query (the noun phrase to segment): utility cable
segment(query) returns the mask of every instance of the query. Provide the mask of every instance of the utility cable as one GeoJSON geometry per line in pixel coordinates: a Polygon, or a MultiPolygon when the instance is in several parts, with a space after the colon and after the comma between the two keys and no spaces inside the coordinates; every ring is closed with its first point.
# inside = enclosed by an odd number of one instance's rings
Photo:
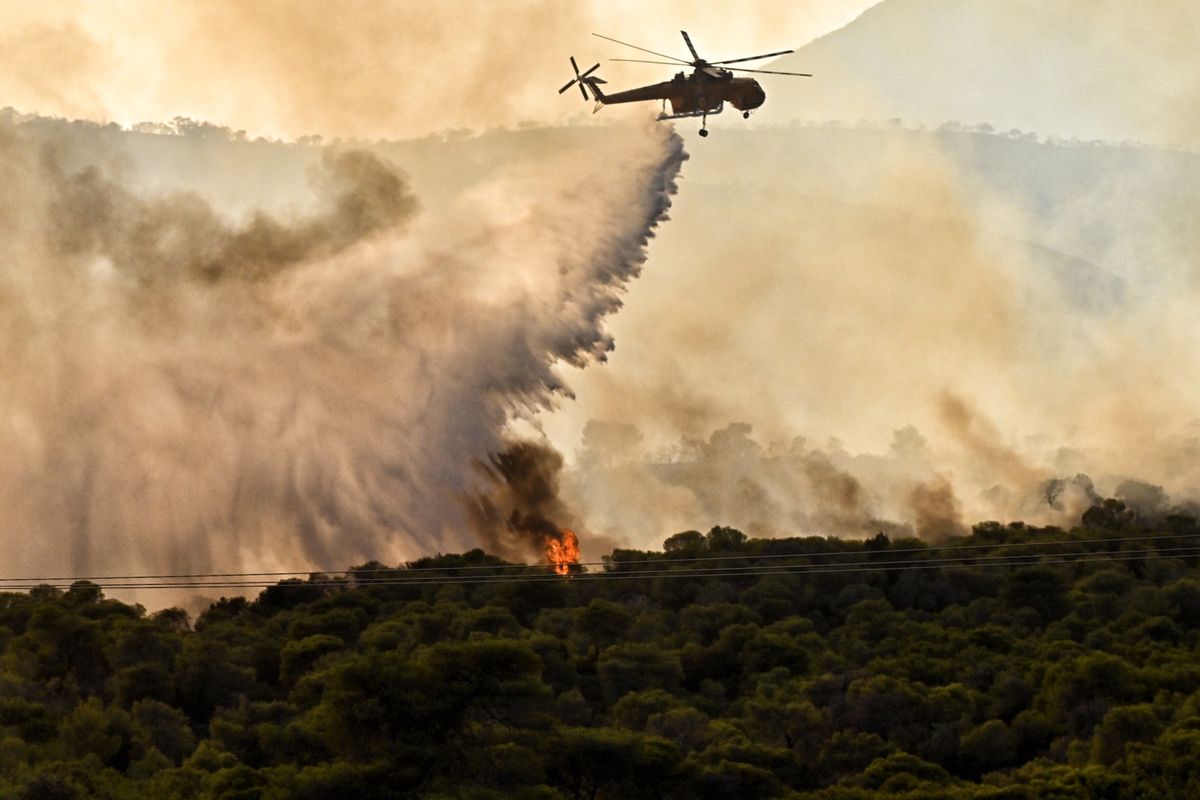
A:
{"type": "MultiPolygon", "coordinates": [[[[926,561],[857,562],[837,565],[802,564],[785,564],[740,568],[721,567],[667,570],[645,570],[586,573],[572,573],[567,576],[555,574],[468,576],[459,577],[424,575],[401,578],[383,578],[363,583],[349,580],[322,580],[291,583],[211,581],[177,581],[157,583],[130,582],[105,584],[105,589],[241,589],[334,587],[355,588],[437,585],[459,585],[581,581],[645,579],[758,577],[772,575],[812,575],[846,573],[895,572],[936,569],[960,566],[969,569],[1049,564],[1141,561],[1160,558],[1200,556],[1200,545],[1149,551],[1121,551],[1113,553],[1096,553],[1092,551],[1052,554],[1020,554],[980,563],[959,563],[963,561],[983,561],[989,557],[972,557],[926,561]]],[[[39,584],[7,585],[8,590],[26,590],[42,587],[69,589],[71,584],[39,584]]]]}
{"type": "MultiPolygon", "coordinates": [[[[750,561],[807,558],[837,558],[863,555],[865,551],[881,554],[950,552],[1075,545],[1162,541],[1200,536],[1200,532],[1146,536],[1049,540],[984,544],[891,548],[875,551],[861,549],[827,552],[748,554],[735,554],[678,558],[655,558],[575,562],[574,566],[620,567],[639,564],[675,564],[720,561],[750,561]]],[[[0,577],[0,584],[37,582],[41,584],[82,580],[97,581],[154,580],[216,578],[264,578],[318,575],[362,575],[386,573],[430,571],[439,572],[463,572],[473,570],[505,570],[554,569],[553,564],[498,564],[494,565],[384,567],[367,569],[306,569],[271,572],[237,572],[97,575],[81,576],[0,577]]],[[[859,540],[842,540],[855,543],[859,540]]]]}

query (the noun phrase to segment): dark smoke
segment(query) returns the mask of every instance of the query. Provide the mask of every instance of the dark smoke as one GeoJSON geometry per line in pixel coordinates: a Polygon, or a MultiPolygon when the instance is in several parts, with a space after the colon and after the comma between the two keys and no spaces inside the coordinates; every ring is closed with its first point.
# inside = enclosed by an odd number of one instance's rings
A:
{"type": "Polygon", "coordinates": [[[961,516],[961,506],[949,481],[940,476],[935,482],[917,484],[911,493],[909,499],[913,522],[917,536],[926,541],[939,542],[955,536],[965,535],[967,531],[961,516]]]}
{"type": "Polygon", "coordinates": [[[630,425],[591,422],[585,429],[589,434],[567,487],[570,498],[582,497],[592,515],[586,519],[590,530],[631,531],[648,538],[661,531],[699,529],[716,521],[731,524],[755,536],[771,537],[804,534],[859,536],[884,532],[895,537],[912,535],[912,526],[895,520],[880,491],[886,476],[903,471],[906,487],[914,484],[899,456],[882,460],[865,470],[834,444],[825,449],[807,447],[802,439],[764,445],[752,437],[752,425],[736,422],[712,432],[706,441],[687,440],[652,457],[638,454],[641,433],[630,425]],[[877,479],[870,476],[873,471],[887,474],[877,479]],[[594,513],[602,507],[604,516],[594,513]]]}
{"type": "Polygon", "coordinates": [[[1148,522],[1162,520],[1170,509],[1171,501],[1163,487],[1137,480],[1124,480],[1115,488],[1115,497],[1123,502],[1142,519],[1148,522]]]}
{"type": "Polygon", "coordinates": [[[43,180],[51,187],[49,237],[56,254],[63,259],[102,257],[143,285],[185,279],[214,282],[226,279],[265,281],[306,260],[331,257],[374,234],[396,229],[414,215],[418,203],[401,175],[375,155],[364,151],[326,152],[321,168],[312,174],[312,185],[326,212],[287,223],[259,211],[243,226],[228,225],[202,197],[182,193],[155,200],[142,199],[107,176],[95,165],[73,174],[48,153],[43,156],[43,180]]]}
{"type": "Polygon", "coordinates": [[[1043,485],[1043,493],[1045,504],[1057,511],[1068,511],[1077,508],[1081,503],[1087,506],[1094,505],[1102,499],[1099,493],[1095,490],[1093,482],[1088,475],[1080,473],[1071,478],[1052,478],[1043,485]]]}
{"type": "MultiPolygon", "coordinates": [[[[143,149],[159,153],[187,138],[120,135],[97,126],[0,124],[0,332],[7,346],[0,374],[0,551],[8,574],[105,574],[257,568],[333,568],[370,559],[392,562],[475,543],[462,498],[488,492],[492,481],[472,466],[504,452],[514,423],[570,395],[555,368],[601,361],[613,344],[604,324],[646,258],[646,244],[669,206],[684,155],[680,137],[658,125],[613,127],[502,160],[498,167],[463,176],[463,145],[449,153],[429,144],[423,174],[453,176],[461,191],[417,216],[417,193],[392,163],[367,150],[329,151],[309,178],[319,211],[228,216],[215,197],[189,192],[147,193],[134,167],[143,149]]],[[[513,523],[526,530],[539,525],[535,510],[556,523],[561,512],[546,503],[522,510],[513,523]]],[[[255,153],[290,158],[299,150],[255,143],[255,153]]],[[[219,160],[232,143],[205,143],[205,157],[219,160]]],[[[311,207],[310,198],[297,197],[285,207],[311,207]]]]}
{"type": "Polygon", "coordinates": [[[563,456],[547,445],[535,442],[523,441],[512,443],[502,451],[491,456],[488,464],[480,464],[480,469],[487,476],[489,488],[469,500],[467,505],[472,527],[490,552],[521,559],[542,556],[549,541],[562,541],[564,529],[578,529],[578,524],[574,515],[560,497],[560,478],[564,463],[563,456]]]}
{"type": "Polygon", "coordinates": [[[863,511],[864,493],[859,480],[847,472],[837,468],[826,454],[818,451],[811,451],[800,456],[799,464],[812,489],[815,510],[827,519],[826,523],[834,530],[840,532],[853,529],[863,522],[863,511]]]}

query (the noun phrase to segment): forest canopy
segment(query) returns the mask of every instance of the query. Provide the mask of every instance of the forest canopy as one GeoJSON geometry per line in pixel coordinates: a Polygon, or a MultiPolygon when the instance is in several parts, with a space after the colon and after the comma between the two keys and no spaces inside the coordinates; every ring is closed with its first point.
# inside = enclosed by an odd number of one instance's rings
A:
{"type": "Polygon", "coordinates": [[[103,587],[89,582],[0,594],[0,797],[27,798],[629,798],[1139,798],[1192,796],[1200,790],[1200,573],[1197,523],[1182,515],[1147,525],[1113,505],[1092,513],[1074,531],[987,522],[936,548],[915,540],[753,539],[726,527],[673,534],[660,552],[622,550],[565,578],[475,552],[426,558],[394,569],[378,564],[269,586],[254,599],[222,598],[192,621],[178,608],[154,612],[105,597],[103,587]]]}

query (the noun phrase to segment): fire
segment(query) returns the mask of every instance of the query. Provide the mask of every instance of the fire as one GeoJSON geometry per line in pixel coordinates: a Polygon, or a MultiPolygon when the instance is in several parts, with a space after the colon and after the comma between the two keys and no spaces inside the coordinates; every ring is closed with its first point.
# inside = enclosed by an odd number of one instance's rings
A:
{"type": "Polygon", "coordinates": [[[572,566],[578,564],[579,556],[578,538],[574,532],[568,529],[561,529],[559,539],[550,538],[546,544],[546,557],[553,566],[557,574],[565,577],[569,575],[572,566]]]}

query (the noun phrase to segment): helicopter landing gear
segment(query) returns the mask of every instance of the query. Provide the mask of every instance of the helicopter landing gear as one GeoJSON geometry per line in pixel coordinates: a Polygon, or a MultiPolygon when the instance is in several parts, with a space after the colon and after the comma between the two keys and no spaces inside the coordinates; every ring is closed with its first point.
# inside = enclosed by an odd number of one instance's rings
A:
{"type": "Polygon", "coordinates": [[[707,112],[702,113],[702,126],[698,134],[702,137],[708,137],[708,132],[706,128],[707,112]]]}
{"type": "Polygon", "coordinates": [[[702,137],[707,137],[708,135],[708,131],[703,128],[699,131],[699,135],[702,137]]]}
{"type": "Polygon", "coordinates": [[[744,111],[742,115],[744,120],[745,119],[749,119],[750,115],[750,111],[744,111]]]}

